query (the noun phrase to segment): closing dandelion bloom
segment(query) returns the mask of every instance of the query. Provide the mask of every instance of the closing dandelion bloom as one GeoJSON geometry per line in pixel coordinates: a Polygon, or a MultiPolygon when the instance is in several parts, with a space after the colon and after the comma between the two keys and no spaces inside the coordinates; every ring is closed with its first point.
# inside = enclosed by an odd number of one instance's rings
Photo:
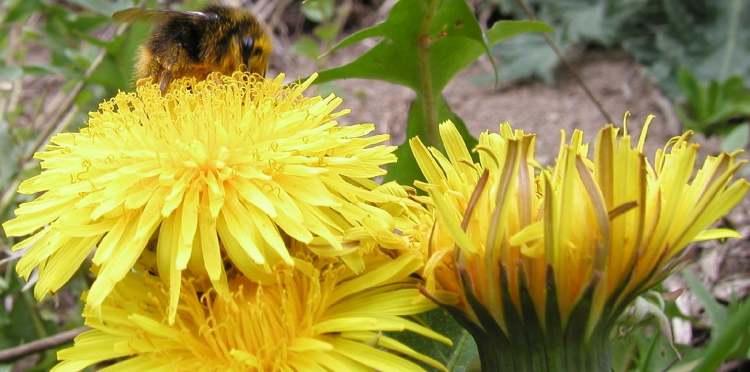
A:
{"type": "Polygon", "coordinates": [[[231,296],[217,296],[213,289],[201,294],[198,284],[186,280],[181,290],[181,302],[174,324],[167,323],[165,309],[169,300],[162,283],[147,275],[130,273],[103,303],[101,316],[90,310],[85,311],[86,322],[92,329],[78,336],[74,346],[57,353],[61,362],[53,371],[76,371],[98,362],[117,360],[107,369],[120,370],[222,371],[256,370],[261,371],[293,370],[300,371],[332,370],[337,371],[375,370],[388,371],[405,371],[422,370],[417,361],[445,371],[440,363],[415,351],[383,333],[406,330],[450,344],[450,340],[425,327],[404,318],[434,308],[433,304],[420,295],[410,274],[417,270],[421,262],[413,254],[390,259],[382,255],[368,261],[367,270],[356,277],[348,267],[338,264],[325,265],[321,270],[301,264],[294,269],[283,269],[277,272],[278,282],[270,285],[256,285],[239,276],[230,281],[231,296]]]}
{"type": "Polygon", "coordinates": [[[122,93],[103,103],[80,132],[55,135],[46,151],[36,154],[44,171],[19,185],[19,192],[29,194],[44,192],[39,198],[16,209],[16,218],[3,225],[8,236],[34,235],[16,245],[15,249],[28,248],[16,269],[27,278],[35,268],[40,271],[35,293],[38,297],[60,289],[94,248],[93,263],[100,267],[87,302],[97,307],[135,264],[153,236],[158,236],[155,253],[159,275],[170,284],[172,314],[176,309],[182,270],[206,274],[220,291],[226,291],[225,259],[253,280],[274,280],[270,267],[278,263],[293,265],[285,240],[288,236],[306,244],[320,239],[335,253],[352,253],[342,247],[341,239],[348,229],[360,227],[365,219],[389,215],[370,203],[387,201],[386,194],[373,192],[369,178],[385,174],[381,166],[396,160],[391,146],[376,145],[388,139],[386,135],[367,136],[375,127],[370,124],[339,126],[336,120],[348,111],[335,111],[342,100],[334,96],[309,98],[301,95],[315,77],[297,86],[284,86],[282,76],[268,80],[239,72],[231,76],[213,75],[201,83],[188,79],[174,81],[172,91],[164,97],[156,85],[140,85],[135,93],[122,93]]]}
{"type": "Polygon", "coordinates": [[[431,258],[425,267],[426,293],[447,307],[476,337],[484,367],[489,370],[514,366],[518,370],[609,370],[608,334],[621,311],[641,293],[660,282],[684,261],[684,249],[691,241],[736,236],[735,232],[723,229],[706,229],[742,199],[750,186],[744,179],[733,181],[734,173],[745,163],[736,159],[737,153],[708,157],[699,172],[693,173],[699,146],[688,142],[690,133],[671,139],[650,163],[643,153],[648,121],[635,146],[629,132],[609,126],[599,131],[591,160],[581,131],[575,131],[568,145],[563,137],[555,166],[541,171],[534,161],[534,137],[503,124],[499,134],[482,133],[477,148],[479,164],[473,162],[456,129],[449,122],[439,127],[448,157],[426,147],[417,139],[411,139],[412,150],[428,182],[417,185],[429,193],[427,201],[433,205],[439,218],[430,242],[431,258]]]}
{"type": "MultiPolygon", "coordinates": [[[[345,237],[345,241],[354,242],[359,245],[359,250],[367,253],[389,251],[391,255],[397,255],[401,253],[414,253],[421,254],[426,251],[423,247],[426,243],[423,238],[425,234],[420,232],[431,227],[431,215],[418,200],[417,193],[413,187],[404,186],[394,182],[389,182],[373,188],[374,192],[385,194],[384,202],[373,203],[376,207],[388,213],[389,218],[379,221],[373,220],[356,229],[351,229],[345,237]],[[382,229],[387,229],[388,234],[382,229]]],[[[423,259],[427,258],[422,254],[423,259]]]]}

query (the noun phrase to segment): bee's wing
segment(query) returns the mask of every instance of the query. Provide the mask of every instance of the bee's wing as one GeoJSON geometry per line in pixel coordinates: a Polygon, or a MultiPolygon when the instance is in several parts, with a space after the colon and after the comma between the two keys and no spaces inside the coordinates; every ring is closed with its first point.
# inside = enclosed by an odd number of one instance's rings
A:
{"type": "Polygon", "coordinates": [[[159,22],[172,17],[180,17],[200,19],[210,19],[211,15],[206,13],[195,11],[184,11],[161,9],[144,9],[136,7],[122,10],[117,12],[112,15],[112,18],[117,21],[124,22],[144,21],[147,22],[159,22]]]}

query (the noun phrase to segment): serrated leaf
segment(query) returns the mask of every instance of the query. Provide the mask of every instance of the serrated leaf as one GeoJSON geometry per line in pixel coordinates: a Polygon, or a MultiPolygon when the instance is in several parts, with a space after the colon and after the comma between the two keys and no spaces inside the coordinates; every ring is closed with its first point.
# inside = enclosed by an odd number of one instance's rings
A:
{"type": "Polygon", "coordinates": [[[334,50],[374,36],[381,36],[385,39],[350,63],[320,72],[316,83],[323,83],[331,80],[351,78],[360,78],[382,80],[406,86],[415,90],[419,89],[418,81],[417,56],[416,52],[419,27],[422,21],[421,16],[425,11],[425,4],[421,1],[400,1],[392,9],[387,20],[382,23],[356,33],[340,42],[334,50]]]}
{"type": "Polygon", "coordinates": [[[380,43],[351,63],[321,72],[317,82],[324,82],[332,79],[355,78],[379,79],[406,86],[418,92],[425,88],[418,79],[421,68],[417,48],[427,45],[429,51],[427,57],[431,75],[431,92],[438,95],[456,73],[466,67],[488,50],[487,39],[492,44],[525,32],[547,32],[553,30],[543,22],[525,21],[503,21],[496,23],[488,33],[486,39],[471,9],[464,0],[445,0],[440,2],[430,25],[427,37],[420,37],[421,24],[425,22],[426,4],[421,1],[400,1],[395,5],[386,21],[367,29],[362,30],[346,38],[333,47],[332,51],[372,37],[384,37],[380,43]]]}

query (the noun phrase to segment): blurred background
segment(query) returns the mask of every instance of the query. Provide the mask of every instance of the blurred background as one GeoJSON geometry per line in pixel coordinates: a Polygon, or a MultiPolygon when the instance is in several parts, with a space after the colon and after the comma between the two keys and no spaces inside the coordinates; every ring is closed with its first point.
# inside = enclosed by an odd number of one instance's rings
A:
{"type": "MultiPolygon", "coordinates": [[[[705,154],[747,147],[750,129],[750,3],[744,0],[525,0],[525,4],[540,19],[556,30],[548,35],[564,57],[564,64],[540,34],[524,34],[492,47],[491,53],[498,66],[498,76],[486,55],[453,78],[443,95],[474,136],[485,130],[495,130],[500,122],[510,121],[514,126],[538,134],[538,159],[545,164],[554,160],[561,129],[583,128],[590,137],[606,122],[603,110],[619,125],[626,110],[631,113],[629,128],[638,129],[648,113],[657,116],[650,129],[649,153],[670,137],[692,129],[705,154]],[[583,85],[589,88],[601,108],[584,92],[583,85]]],[[[132,87],[135,53],[152,26],[146,23],[120,24],[111,21],[112,13],[130,6],[198,10],[208,1],[60,0],[1,0],[0,5],[0,221],[8,220],[17,204],[25,199],[14,194],[19,182],[39,172],[38,164],[32,157],[55,133],[79,129],[100,101],[132,87]]],[[[374,38],[324,55],[337,41],[356,31],[383,21],[396,0],[281,0],[225,1],[221,4],[249,8],[268,25],[274,44],[269,75],[285,72],[289,82],[353,60],[379,42],[374,38]]],[[[690,289],[664,307],[673,328],[676,347],[684,356],[704,351],[746,298],[750,282],[750,203],[747,199],[719,224],[738,230],[744,238],[723,242],[702,243],[696,250],[696,263],[667,281],[662,292],[690,289]]],[[[57,295],[38,304],[15,273],[11,239],[0,235],[0,350],[82,326],[79,297],[90,283],[86,267],[57,295]]],[[[373,122],[381,132],[390,133],[394,144],[402,144],[409,106],[415,95],[410,89],[380,81],[350,79],[317,84],[317,93],[333,92],[344,98],[343,107],[353,109],[344,122],[373,122]]],[[[622,348],[617,349],[617,370],[676,370],[677,355],[660,331],[659,319],[641,319],[654,325],[637,331],[622,330],[622,348]]],[[[501,20],[530,18],[515,0],[474,0],[469,2],[484,29],[501,20]]],[[[745,332],[727,352],[723,370],[750,370],[750,324],[745,324],[745,332]]],[[[0,362],[0,371],[47,370],[55,363],[54,348],[11,362],[0,362]]]]}

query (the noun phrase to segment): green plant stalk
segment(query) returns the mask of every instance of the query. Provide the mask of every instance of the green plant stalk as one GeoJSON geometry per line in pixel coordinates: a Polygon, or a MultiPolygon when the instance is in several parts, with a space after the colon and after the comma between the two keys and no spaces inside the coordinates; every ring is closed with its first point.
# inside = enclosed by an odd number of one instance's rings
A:
{"type": "Polygon", "coordinates": [[[438,4],[438,0],[428,0],[425,17],[420,27],[419,38],[417,45],[417,59],[419,74],[419,79],[421,94],[422,109],[426,124],[424,141],[434,146],[440,143],[437,131],[438,126],[437,119],[438,114],[433,91],[433,85],[429,54],[431,39],[429,32],[438,4]]]}

